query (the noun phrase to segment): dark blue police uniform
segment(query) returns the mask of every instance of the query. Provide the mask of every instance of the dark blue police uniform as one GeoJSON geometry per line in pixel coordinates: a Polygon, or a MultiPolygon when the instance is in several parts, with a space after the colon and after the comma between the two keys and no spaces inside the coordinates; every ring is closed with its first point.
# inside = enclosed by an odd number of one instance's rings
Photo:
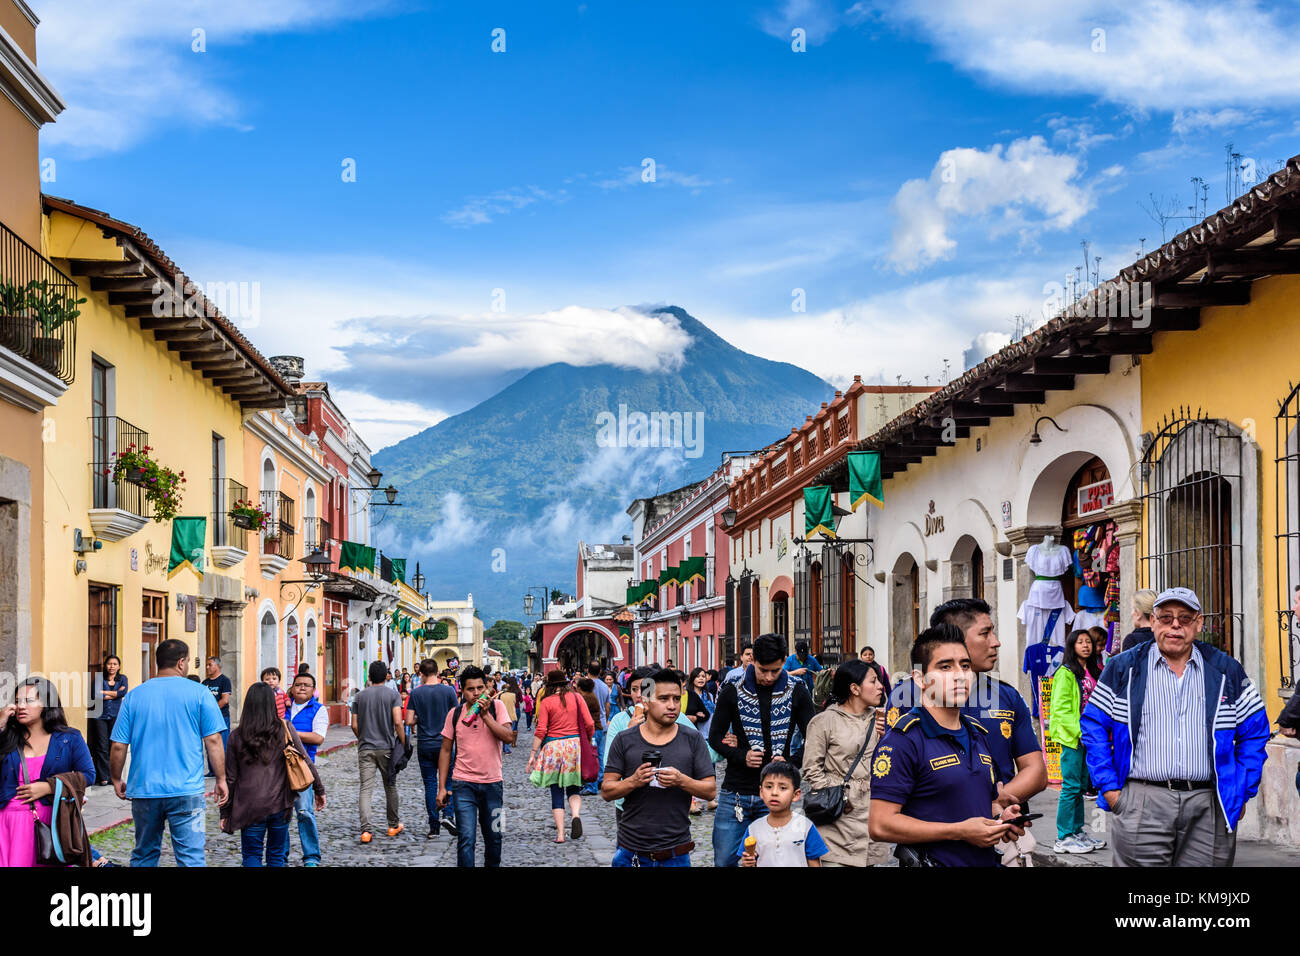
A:
{"type": "MultiPolygon", "coordinates": [[[[1031,714],[1019,692],[1012,686],[986,673],[976,674],[967,703],[961,712],[975,719],[987,729],[986,743],[993,757],[997,780],[1005,785],[1017,774],[1016,758],[1041,750],[1033,725],[1031,714]]],[[[888,701],[886,721],[891,728],[908,711],[920,705],[918,688],[910,676],[903,679],[893,688],[888,701]]]]}
{"type": "MultiPolygon", "coordinates": [[[[926,822],[955,823],[974,817],[989,818],[997,792],[992,756],[986,741],[988,733],[980,721],[961,713],[961,730],[942,728],[924,708],[917,707],[903,715],[879,743],[872,758],[871,798],[899,804],[903,814],[926,822]]],[[[942,866],[998,866],[1001,858],[995,849],[978,847],[964,841],[941,841],[913,845],[942,866]]]]}

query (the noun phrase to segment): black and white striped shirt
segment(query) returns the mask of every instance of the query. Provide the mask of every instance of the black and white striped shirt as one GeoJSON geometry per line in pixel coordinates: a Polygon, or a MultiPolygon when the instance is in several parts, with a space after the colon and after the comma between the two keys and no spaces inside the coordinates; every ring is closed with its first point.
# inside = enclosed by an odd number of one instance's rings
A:
{"type": "Polygon", "coordinates": [[[1146,691],[1142,707],[1140,728],[1135,742],[1130,777],[1150,781],[1182,780],[1205,781],[1213,779],[1207,735],[1204,660],[1199,650],[1194,645],[1181,679],[1173,672],[1154,641],[1146,660],[1146,691]]]}

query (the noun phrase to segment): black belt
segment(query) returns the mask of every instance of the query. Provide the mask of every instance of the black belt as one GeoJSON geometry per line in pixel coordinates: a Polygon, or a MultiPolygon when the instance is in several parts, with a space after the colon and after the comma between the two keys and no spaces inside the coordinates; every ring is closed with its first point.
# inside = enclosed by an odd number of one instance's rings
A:
{"type": "Polygon", "coordinates": [[[1187,792],[1194,790],[1213,788],[1213,780],[1198,781],[1179,779],[1174,779],[1162,781],[1140,780],[1134,780],[1137,782],[1164,788],[1173,791],[1187,792]]]}
{"type": "Polygon", "coordinates": [[[647,858],[655,862],[663,862],[691,852],[696,847],[693,841],[669,849],[657,851],[639,851],[631,850],[625,847],[619,847],[636,856],[647,858]]]}

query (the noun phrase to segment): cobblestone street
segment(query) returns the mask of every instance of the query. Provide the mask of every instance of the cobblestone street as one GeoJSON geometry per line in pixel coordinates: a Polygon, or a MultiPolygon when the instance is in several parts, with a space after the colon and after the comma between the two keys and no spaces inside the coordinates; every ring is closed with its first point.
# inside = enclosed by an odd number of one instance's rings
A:
{"type": "MultiPolygon", "coordinates": [[[[456,840],[444,830],[439,837],[428,839],[422,780],[416,759],[398,775],[400,816],[406,830],[394,839],[385,836],[383,788],[377,788],[372,798],[372,819],[377,829],[370,845],[359,843],[358,778],[355,746],[348,745],[319,757],[317,766],[326,787],[328,806],[318,814],[323,866],[456,866],[456,840]]],[[[584,796],[582,805],[583,837],[556,845],[548,790],[532,787],[524,772],[531,740],[521,726],[519,746],[504,758],[504,817],[503,866],[608,866],[615,850],[615,824],[613,807],[598,796],[584,796]]],[[[241,861],[239,836],[220,833],[216,808],[209,798],[207,816],[207,861],[209,866],[239,866],[241,861]]],[[[128,866],[135,832],[129,822],[93,836],[93,844],[113,862],[128,866]]],[[[694,866],[712,866],[711,811],[692,818],[693,838],[698,846],[691,859],[694,866]]],[[[296,823],[290,823],[290,866],[302,866],[296,823]]],[[[175,866],[168,836],[164,837],[160,866],[175,866]]],[[[484,864],[481,835],[476,845],[476,864],[484,864]]],[[[129,804],[121,803],[121,815],[130,816],[129,804]]]]}

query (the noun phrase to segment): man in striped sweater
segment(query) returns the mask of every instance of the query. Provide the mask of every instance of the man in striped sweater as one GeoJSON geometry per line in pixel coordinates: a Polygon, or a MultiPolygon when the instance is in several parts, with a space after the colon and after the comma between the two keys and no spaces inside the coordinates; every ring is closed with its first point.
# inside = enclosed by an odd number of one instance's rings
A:
{"type": "Polygon", "coordinates": [[[1089,775],[1099,793],[1098,806],[1112,813],[1113,863],[1117,866],[1231,866],[1235,852],[1236,828],[1247,802],[1258,790],[1270,728],[1263,701],[1240,663],[1228,654],[1198,640],[1204,621],[1198,596],[1188,588],[1165,589],[1154,602],[1154,637],[1110,659],[1081,718],[1089,775]]]}

